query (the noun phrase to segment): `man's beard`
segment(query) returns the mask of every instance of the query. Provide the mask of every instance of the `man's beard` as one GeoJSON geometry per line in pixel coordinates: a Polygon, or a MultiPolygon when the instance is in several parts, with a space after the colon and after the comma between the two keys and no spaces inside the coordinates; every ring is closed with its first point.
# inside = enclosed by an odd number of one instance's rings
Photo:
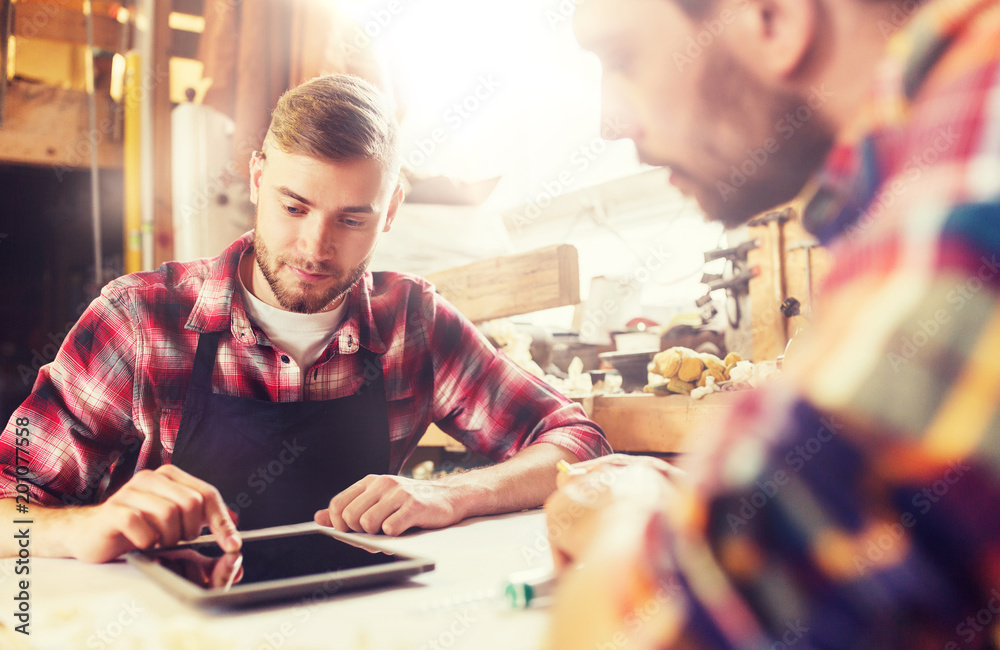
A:
{"type": "Polygon", "coordinates": [[[306,314],[319,313],[348,293],[355,284],[363,277],[372,257],[371,253],[355,268],[345,275],[336,266],[327,264],[319,265],[292,260],[290,265],[310,273],[335,274],[344,280],[336,282],[328,289],[321,293],[294,289],[277,277],[277,270],[282,263],[289,264],[289,260],[273,256],[259,234],[259,230],[255,230],[254,239],[254,251],[257,264],[279,304],[284,309],[293,312],[306,314]]]}
{"type": "Polygon", "coordinates": [[[821,166],[835,141],[835,129],[816,109],[807,104],[807,97],[766,87],[758,80],[722,45],[717,43],[709,56],[701,83],[700,96],[706,111],[706,128],[719,128],[730,131],[740,143],[739,150],[708,145],[706,153],[717,165],[714,176],[699,183],[698,199],[709,218],[731,228],[741,225],[756,215],[792,200],[821,166]],[[793,117],[804,107],[808,108],[808,119],[803,120],[793,117]]]}

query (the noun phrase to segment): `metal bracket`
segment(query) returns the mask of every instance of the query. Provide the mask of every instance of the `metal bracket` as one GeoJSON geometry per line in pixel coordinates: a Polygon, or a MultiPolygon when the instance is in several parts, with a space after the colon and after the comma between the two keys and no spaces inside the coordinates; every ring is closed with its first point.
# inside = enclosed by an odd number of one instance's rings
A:
{"type": "Polygon", "coordinates": [[[758,248],[760,244],[758,239],[754,239],[742,243],[735,247],[724,249],[718,249],[704,253],[704,259],[706,263],[723,258],[735,260],[745,260],[749,251],[758,248]]]}
{"type": "Polygon", "coordinates": [[[758,268],[752,268],[741,272],[735,276],[713,282],[708,283],[709,292],[722,289],[735,291],[734,292],[745,291],[751,279],[755,278],[759,273],[758,268]]]}

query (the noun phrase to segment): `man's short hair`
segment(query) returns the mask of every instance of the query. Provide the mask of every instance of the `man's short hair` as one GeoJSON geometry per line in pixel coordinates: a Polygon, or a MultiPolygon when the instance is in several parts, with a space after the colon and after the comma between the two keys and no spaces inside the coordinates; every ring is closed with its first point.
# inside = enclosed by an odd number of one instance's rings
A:
{"type": "Polygon", "coordinates": [[[314,78],[284,93],[273,111],[264,147],[275,146],[285,152],[335,162],[362,159],[376,159],[390,170],[397,166],[398,126],[382,93],[370,83],[358,77],[341,74],[334,74],[314,78]]]}

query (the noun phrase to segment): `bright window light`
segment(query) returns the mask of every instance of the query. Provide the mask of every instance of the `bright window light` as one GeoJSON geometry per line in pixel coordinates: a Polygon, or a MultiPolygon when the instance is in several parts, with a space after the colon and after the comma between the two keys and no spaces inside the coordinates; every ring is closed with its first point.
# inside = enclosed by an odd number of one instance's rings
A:
{"type": "Polygon", "coordinates": [[[505,0],[501,3],[464,0],[344,0],[342,6],[355,20],[386,67],[405,113],[401,123],[404,164],[419,175],[443,175],[466,181],[503,177],[487,205],[501,210],[526,202],[562,177],[560,194],[641,170],[630,141],[606,143],[600,139],[600,68],[597,59],[580,49],[573,36],[569,2],[565,0],[505,0]]]}

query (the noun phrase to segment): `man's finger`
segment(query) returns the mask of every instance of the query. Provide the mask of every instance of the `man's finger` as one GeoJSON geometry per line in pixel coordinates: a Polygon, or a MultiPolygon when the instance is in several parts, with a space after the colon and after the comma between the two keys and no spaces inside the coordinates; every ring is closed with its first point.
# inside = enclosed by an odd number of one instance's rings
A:
{"type": "Polygon", "coordinates": [[[151,548],[159,539],[159,534],[142,513],[129,506],[109,502],[104,504],[107,521],[111,521],[111,527],[133,547],[129,549],[120,550],[115,556],[119,555],[126,550],[151,548]]]}
{"type": "Polygon", "coordinates": [[[374,477],[370,475],[361,479],[334,496],[331,500],[330,505],[330,509],[340,512],[358,496],[364,492],[374,477]]]}
{"type": "Polygon", "coordinates": [[[163,497],[156,493],[137,490],[130,490],[122,492],[116,501],[118,505],[129,508],[140,513],[154,531],[161,546],[173,546],[181,540],[183,523],[179,506],[168,498],[163,497]]]}
{"type": "Polygon", "coordinates": [[[180,515],[178,539],[171,542],[164,541],[164,545],[171,545],[180,539],[191,540],[199,535],[203,524],[204,496],[198,491],[164,473],[150,472],[138,475],[131,493],[143,492],[155,495],[176,505],[180,515]]]}
{"type": "Polygon", "coordinates": [[[235,525],[229,515],[228,510],[218,490],[213,486],[187,473],[172,465],[166,465],[156,470],[170,478],[199,492],[203,498],[202,522],[207,523],[218,544],[227,552],[236,552],[241,548],[242,542],[235,525]]]}
{"type": "Polygon", "coordinates": [[[390,534],[384,526],[390,518],[398,516],[394,525],[398,526],[406,523],[408,529],[412,524],[402,520],[413,518],[413,508],[405,508],[409,495],[400,489],[389,494],[385,494],[362,513],[357,520],[363,531],[370,534],[376,534],[382,532],[390,534]]]}
{"type": "Polygon", "coordinates": [[[331,502],[331,512],[338,514],[350,529],[359,532],[367,532],[360,522],[362,516],[377,503],[387,492],[382,486],[377,486],[375,481],[368,481],[366,488],[347,503],[338,511],[334,506],[340,495],[331,502]]]}
{"type": "Polygon", "coordinates": [[[395,536],[401,535],[410,529],[422,525],[416,520],[412,511],[397,508],[387,517],[381,523],[381,529],[386,535],[395,536]]]}

